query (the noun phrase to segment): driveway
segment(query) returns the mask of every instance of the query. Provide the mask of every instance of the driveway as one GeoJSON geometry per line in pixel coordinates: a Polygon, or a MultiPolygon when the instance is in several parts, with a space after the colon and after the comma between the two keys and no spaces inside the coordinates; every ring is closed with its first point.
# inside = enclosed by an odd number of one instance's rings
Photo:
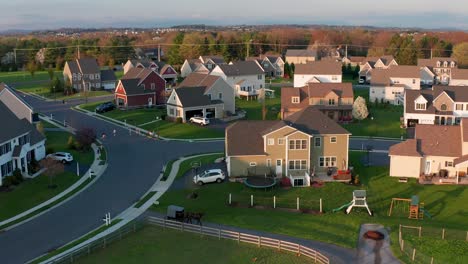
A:
{"type": "MultiPolygon", "coordinates": [[[[193,169],[188,171],[181,177],[175,180],[173,184],[171,185],[170,190],[178,190],[189,189],[197,186],[193,181],[193,177],[198,173],[200,173],[206,170],[213,169],[222,169],[226,176],[227,174],[226,162],[221,162],[219,163],[218,163],[203,165],[196,171],[193,169]]],[[[227,181],[227,178],[224,180],[227,181]]],[[[211,183],[214,184],[218,184],[216,183],[211,183]]]]}

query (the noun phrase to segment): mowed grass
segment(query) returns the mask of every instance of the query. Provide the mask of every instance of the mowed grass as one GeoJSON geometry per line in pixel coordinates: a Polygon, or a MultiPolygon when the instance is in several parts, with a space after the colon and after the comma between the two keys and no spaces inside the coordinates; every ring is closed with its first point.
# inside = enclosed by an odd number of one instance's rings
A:
{"type": "Polygon", "coordinates": [[[369,117],[361,121],[355,120],[349,124],[345,124],[342,126],[355,136],[387,137],[395,138],[399,138],[406,135],[405,129],[400,128],[400,118],[403,114],[403,108],[400,106],[384,105],[376,107],[376,106],[372,104],[369,108],[369,117]]]}
{"type": "MultiPolygon", "coordinates": [[[[176,178],[180,178],[182,176],[188,171],[193,168],[191,166],[195,164],[193,163],[197,163],[201,166],[214,163],[216,159],[218,159],[224,157],[224,153],[218,153],[220,154],[215,154],[198,157],[193,158],[185,160],[186,161],[181,162],[176,178]]],[[[172,164],[171,162],[171,166],[172,168],[172,164]]]]}
{"type": "Polygon", "coordinates": [[[380,223],[390,228],[393,240],[397,241],[396,237],[399,224],[423,226],[434,228],[445,228],[468,231],[468,208],[463,204],[468,198],[468,189],[463,186],[427,186],[419,185],[413,180],[408,183],[398,183],[398,179],[388,177],[388,167],[361,167],[361,160],[364,156],[359,153],[350,153],[350,162],[356,169],[362,182],[362,186],[353,186],[341,183],[327,183],[321,188],[294,188],[287,190],[279,188],[272,191],[252,190],[239,183],[209,184],[192,189],[168,191],[160,200],[160,204],[152,209],[165,213],[168,205],[175,204],[185,207],[189,211],[200,211],[205,213],[204,220],[211,222],[261,230],[265,231],[327,242],[351,248],[356,247],[358,239],[357,235],[361,224],[368,223],[380,223]],[[227,206],[228,194],[232,193],[233,200],[248,205],[252,193],[256,203],[272,206],[273,196],[277,196],[277,206],[295,207],[296,198],[299,197],[303,207],[318,210],[319,198],[323,198],[323,209],[326,214],[318,215],[291,213],[277,210],[261,210],[227,206]],[[408,211],[401,206],[396,207],[390,218],[387,214],[390,204],[393,197],[409,198],[413,195],[418,195],[421,202],[425,202],[425,208],[434,218],[419,221],[408,219],[408,211]],[[369,208],[374,212],[374,216],[370,217],[364,209],[356,208],[347,216],[343,211],[331,214],[331,210],[352,201],[352,190],[361,189],[367,190],[369,208]],[[194,191],[198,193],[198,199],[187,199],[188,195],[194,191]]]}
{"type": "Polygon", "coordinates": [[[148,226],[126,237],[122,240],[111,244],[104,249],[99,250],[88,256],[80,258],[76,262],[81,264],[92,263],[191,263],[221,263],[225,264],[234,263],[261,263],[278,264],[289,263],[293,264],[308,263],[312,261],[304,257],[298,257],[292,254],[278,251],[266,248],[259,248],[256,246],[223,239],[219,240],[216,238],[205,236],[202,237],[198,235],[154,226],[148,226]]]}
{"type": "Polygon", "coordinates": [[[87,151],[80,151],[69,149],[67,145],[70,134],[66,132],[54,131],[47,131],[46,134],[47,139],[46,144],[46,148],[51,148],[55,152],[70,152],[73,156],[74,160],[82,164],[91,165],[94,160],[94,153],[92,149],[87,151]]]}
{"type": "MultiPolygon", "coordinates": [[[[262,120],[263,116],[262,111],[263,105],[260,101],[256,100],[249,100],[244,99],[236,98],[236,107],[245,111],[246,111],[246,119],[251,120],[262,120]]],[[[281,87],[273,87],[269,89],[275,90],[275,98],[265,98],[265,107],[267,111],[265,120],[278,120],[278,114],[281,109],[281,87]]]]}
{"type": "Polygon", "coordinates": [[[111,93],[107,91],[101,90],[93,91],[89,91],[86,95],[82,93],[77,93],[70,95],[65,95],[61,92],[52,93],[50,87],[49,82],[42,83],[30,83],[20,84],[13,87],[25,93],[31,93],[51,99],[62,100],[81,98],[102,96],[107,95],[111,95],[111,93]]]}
{"type": "MultiPolygon", "coordinates": [[[[50,80],[49,73],[46,71],[39,71],[35,72],[33,77],[28,71],[18,71],[16,72],[0,72],[0,82],[4,82],[8,84],[25,82],[42,81],[46,81],[50,80]]],[[[61,78],[62,80],[63,76],[63,75],[62,71],[55,71],[54,73],[55,77],[61,78]]]]}
{"type": "Polygon", "coordinates": [[[10,218],[31,208],[57,195],[69,187],[80,178],[71,172],[65,172],[54,177],[52,183],[57,185],[57,188],[52,189],[48,187],[49,183],[49,179],[46,175],[41,175],[33,179],[26,180],[11,191],[7,192],[0,192],[0,221],[10,218]]]}

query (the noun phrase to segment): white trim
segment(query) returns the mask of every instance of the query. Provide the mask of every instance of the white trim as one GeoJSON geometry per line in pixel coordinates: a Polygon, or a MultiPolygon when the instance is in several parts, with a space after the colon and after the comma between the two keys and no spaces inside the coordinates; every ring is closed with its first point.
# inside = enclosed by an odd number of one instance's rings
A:
{"type": "Polygon", "coordinates": [[[448,98],[454,103],[456,102],[454,101],[453,100],[444,90],[443,92],[438,95],[437,97],[432,100],[432,102],[434,102],[443,94],[447,95],[448,98]]]}
{"type": "Polygon", "coordinates": [[[337,136],[331,136],[330,139],[330,143],[332,144],[336,144],[337,142],[337,136]],[[333,137],[335,140],[335,142],[332,141],[333,137]]]}
{"type": "Polygon", "coordinates": [[[264,138],[270,134],[280,130],[288,127],[293,129],[294,130],[298,130],[288,125],[285,125],[281,127],[268,133],[263,135],[262,137],[264,137],[264,138]]]}

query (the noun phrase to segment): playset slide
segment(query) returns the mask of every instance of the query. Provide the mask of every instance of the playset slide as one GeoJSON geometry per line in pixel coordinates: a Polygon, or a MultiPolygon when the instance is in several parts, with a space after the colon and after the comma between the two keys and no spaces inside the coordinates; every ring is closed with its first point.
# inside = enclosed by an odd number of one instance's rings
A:
{"type": "Polygon", "coordinates": [[[332,210],[333,213],[340,211],[345,208],[350,206],[353,202],[352,201],[339,207],[332,210]]]}

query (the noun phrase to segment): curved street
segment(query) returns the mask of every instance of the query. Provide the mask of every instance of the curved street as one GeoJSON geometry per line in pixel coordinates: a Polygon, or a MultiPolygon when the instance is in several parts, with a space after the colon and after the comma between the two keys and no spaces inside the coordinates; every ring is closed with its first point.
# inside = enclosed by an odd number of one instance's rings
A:
{"type": "MultiPolygon", "coordinates": [[[[194,142],[172,141],[157,141],[133,134],[132,135],[125,129],[70,109],[73,104],[82,103],[77,100],[65,104],[61,102],[47,102],[26,95],[25,99],[34,107],[36,112],[40,112],[48,115],[52,114],[55,120],[64,120],[74,128],[91,127],[95,129],[98,135],[105,132],[108,136],[103,142],[107,149],[109,166],[106,171],[95,183],[68,202],[22,225],[0,234],[0,252],[2,252],[2,263],[23,263],[44,254],[69,242],[102,225],[102,219],[105,213],[110,212],[111,216],[116,216],[134,203],[154,184],[164,164],[173,159],[192,154],[212,152],[222,152],[224,148],[224,142],[194,142]],[[117,129],[117,136],[112,136],[112,129],[117,129]]],[[[360,139],[351,139],[350,148],[360,149],[362,145],[373,145],[374,150],[387,151],[389,146],[399,141],[387,141],[360,139]]]]}

